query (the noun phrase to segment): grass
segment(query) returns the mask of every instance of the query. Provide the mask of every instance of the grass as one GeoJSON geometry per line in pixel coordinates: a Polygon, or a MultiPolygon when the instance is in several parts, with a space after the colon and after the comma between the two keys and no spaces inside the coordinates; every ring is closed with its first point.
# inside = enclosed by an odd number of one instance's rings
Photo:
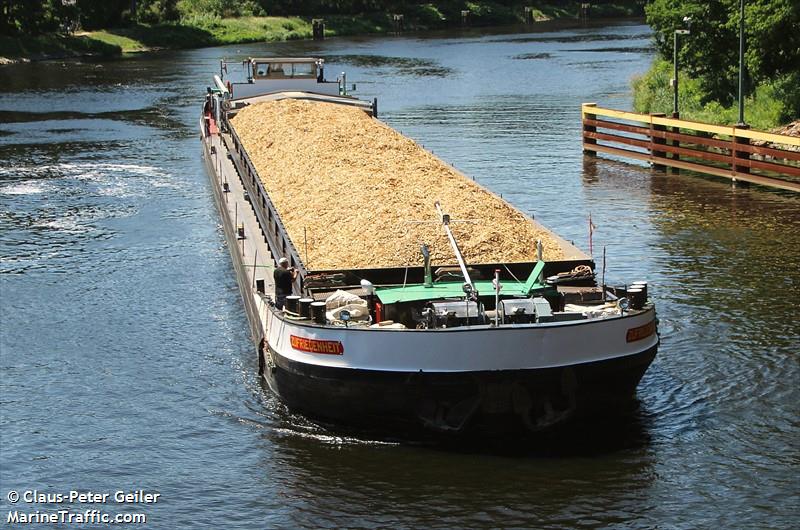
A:
{"type": "MultiPolygon", "coordinates": [[[[103,30],[83,33],[85,37],[109,46],[117,47],[123,53],[136,53],[165,48],[190,48],[241,43],[309,39],[313,36],[311,20],[297,17],[253,17],[225,18],[202,16],[187,18],[178,24],[138,25],[126,28],[103,30]]],[[[327,36],[375,33],[388,31],[389,27],[385,20],[378,20],[361,17],[337,15],[325,18],[327,36]]]]}
{"type": "Polygon", "coordinates": [[[194,17],[183,20],[183,25],[206,32],[215,44],[230,44],[263,41],[278,41],[305,38],[310,38],[312,34],[310,21],[295,17],[251,17],[228,18],[206,17],[194,17]]]}
{"type": "MultiPolygon", "coordinates": [[[[85,55],[117,56],[124,53],[137,53],[167,48],[191,48],[239,43],[307,39],[312,37],[312,20],[296,17],[253,17],[225,18],[202,16],[187,18],[180,23],[150,25],[140,24],[127,27],[84,32],[72,36],[56,35],[27,36],[15,38],[0,36],[0,62],[5,58],[34,60],[85,55]]],[[[327,36],[379,33],[392,29],[386,14],[379,14],[370,16],[333,15],[325,18],[327,36]]]]}
{"type": "Polygon", "coordinates": [[[130,27],[89,32],[85,33],[86,36],[97,41],[110,45],[118,46],[122,53],[133,53],[166,48],[183,48],[209,46],[222,43],[217,42],[212,34],[201,28],[179,24],[160,24],[158,25],[135,25],[130,27]]]}
{"type": "MultiPolygon", "coordinates": [[[[656,59],[650,70],[643,75],[633,80],[634,98],[634,108],[637,112],[648,113],[662,112],[670,115],[673,109],[673,91],[669,84],[672,74],[672,64],[662,59],[656,59]]],[[[723,125],[731,125],[738,122],[738,103],[724,105],[716,101],[704,102],[704,95],[697,80],[691,79],[685,76],[679,78],[679,109],[681,118],[708,123],[723,125]]],[[[787,104],[787,99],[778,87],[772,84],[762,84],[756,88],[753,94],[745,98],[745,121],[753,128],[765,130],[774,128],[793,120],[792,111],[787,104]]]]}
{"type": "Polygon", "coordinates": [[[85,35],[69,35],[52,34],[34,37],[26,36],[15,38],[0,35],[0,64],[3,58],[23,58],[35,60],[50,57],[66,57],[92,55],[107,57],[118,56],[122,48],[116,45],[100,41],[85,35]]]}
{"type": "Polygon", "coordinates": [[[141,42],[131,37],[113,33],[110,32],[114,30],[103,30],[99,31],[89,32],[81,34],[88,38],[119,48],[120,52],[127,53],[149,51],[150,49],[141,42]]]}

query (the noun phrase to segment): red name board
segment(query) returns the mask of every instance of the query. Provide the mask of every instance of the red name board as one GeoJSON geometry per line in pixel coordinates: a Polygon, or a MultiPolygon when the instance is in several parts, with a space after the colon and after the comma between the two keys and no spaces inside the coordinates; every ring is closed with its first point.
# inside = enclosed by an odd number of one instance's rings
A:
{"type": "Polygon", "coordinates": [[[648,323],[644,325],[634,328],[632,328],[627,331],[626,340],[628,343],[637,341],[642,340],[652,335],[656,332],[656,324],[654,319],[648,323]]]}
{"type": "Polygon", "coordinates": [[[290,335],[290,343],[293,349],[313,353],[321,354],[342,355],[344,351],[342,343],[338,341],[312,339],[290,335]]]}

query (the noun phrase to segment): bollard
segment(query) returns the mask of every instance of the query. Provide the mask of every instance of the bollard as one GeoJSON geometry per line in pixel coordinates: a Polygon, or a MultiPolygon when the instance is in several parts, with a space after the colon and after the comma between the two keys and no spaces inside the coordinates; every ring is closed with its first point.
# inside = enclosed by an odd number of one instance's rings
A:
{"type": "Polygon", "coordinates": [[[324,19],[312,19],[312,32],[313,40],[324,40],[324,32],[325,28],[324,23],[324,19]]]}
{"type": "MultiPolygon", "coordinates": [[[[680,147],[680,140],[676,139],[671,140],[670,145],[674,147],[680,147]]],[[[672,159],[676,161],[680,161],[680,154],[675,151],[672,155],[672,159]]],[[[680,134],[680,128],[676,126],[670,129],[672,133],[676,134],[680,134]]],[[[679,168],[672,166],[671,169],[671,173],[676,174],[680,172],[679,168]]],[[[672,116],[677,119],[680,116],[676,113],[672,116]]]]}
{"type": "Polygon", "coordinates": [[[733,181],[733,185],[741,187],[749,187],[749,182],[745,181],[740,181],[735,178],[737,174],[750,174],[749,162],[750,158],[750,151],[738,151],[737,147],[741,145],[750,145],[750,139],[742,137],[736,136],[736,129],[745,129],[750,128],[746,125],[737,125],[734,129],[734,133],[731,139],[732,143],[731,150],[732,162],[731,166],[734,174],[733,181]],[[747,161],[747,166],[740,162],[747,161]]]}
{"type": "MultiPolygon", "coordinates": [[[[665,113],[650,113],[651,120],[650,123],[651,132],[650,136],[651,142],[651,158],[666,158],[667,154],[665,151],[660,151],[656,149],[656,146],[666,144],[666,139],[657,137],[652,134],[652,131],[666,131],[666,126],[653,124],[652,119],[654,117],[665,117],[665,113]]],[[[666,170],[666,166],[655,161],[656,160],[651,160],[653,169],[664,171],[666,170]]]]}
{"type": "Polygon", "coordinates": [[[526,6],[524,9],[524,19],[526,24],[532,24],[535,22],[534,18],[533,7],[526,6]]]}
{"type": "Polygon", "coordinates": [[[404,31],[404,14],[393,14],[392,18],[393,22],[394,33],[398,34],[404,31]]]}
{"type": "Polygon", "coordinates": [[[468,10],[462,10],[461,13],[461,20],[462,26],[467,26],[469,25],[469,21],[470,11],[468,10]]]}
{"type": "MultiPolygon", "coordinates": [[[[586,120],[596,120],[597,116],[586,112],[583,112],[582,122],[583,120],[583,152],[589,155],[596,156],[598,152],[590,147],[597,144],[597,140],[593,138],[587,137],[586,133],[593,133],[597,131],[596,125],[586,125],[586,120]]],[[[582,106],[585,107],[596,107],[597,103],[587,103],[582,106]]]]}

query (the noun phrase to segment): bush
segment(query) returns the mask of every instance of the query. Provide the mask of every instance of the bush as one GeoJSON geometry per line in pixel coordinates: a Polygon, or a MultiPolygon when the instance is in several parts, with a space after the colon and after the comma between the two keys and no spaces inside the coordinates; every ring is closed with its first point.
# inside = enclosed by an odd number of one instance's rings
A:
{"type": "Polygon", "coordinates": [[[259,3],[255,0],[178,0],[177,5],[177,9],[183,17],[195,15],[210,15],[224,18],[246,16],[264,16],[266,13],[259,3]]]}
{"type": "Polygon", "coordinates": [[[440,11],[438,7],[433,4],[427,3],[429,4],[421,4],[412,6],[404,11],[408,17],[415,19],[416,24],[423,27],[437,27],[441,26],[447,21],[447,17],[440,11]]]}
{"type": "Polygon", "coordinates": [[[205,29],[210,30],[216,29],[222,27],[221,20],[222,20],[218,15],[193,13],[193,14],[186,15],[181,18],[181,24],[183,25],[205,29]]]}
{"type": "MultiPolygon", "coordinates": [[[[638,112],[663,112],[671,115],[673,108],[673,90],[669,83],[673,75],[673,64],[663,59],[656,59],[650,69],[643,75],[633,79],[632,83],[634,91],[634,109],[638,112]]],[[[703,100],[705,95],[698,80],[690,77],[684,71],[682,77],[679,71],[679,109],[682,114],[701,110],[707,102],[703,100]]]]}
{"type": "Polygon", "coordinates": [[[483,1],[481,2],[467,2],[466,7],[470,12],[470,22],[476,25],[497,25],[508,24],[518,22],[518,19],[510,8],[495,2],[489,1],[483,1]]]}
{"type": "MultiPolygon", "coordinates": [[[[798,118],[800,114],[800,99],[797,88],[800,81],[800,73],[794,72],[771,82],[761,83],[745,101],[745,122],[758,129],[770,129],[798,118]]],[[[738,120],[738,101],[728,105],[715,100],[708,101],[700,81],[684,74],[679,83],[679,110],[682,118],[717,124],[735,124],[738,120]]],[[[673,108],[673,92],[668,83],[673,74],[672,64],[662,59],[656,59],[648,72],[632,81],[634,92],[634,110],[644,113],[659,112],[670,115],[673,108]]]]}

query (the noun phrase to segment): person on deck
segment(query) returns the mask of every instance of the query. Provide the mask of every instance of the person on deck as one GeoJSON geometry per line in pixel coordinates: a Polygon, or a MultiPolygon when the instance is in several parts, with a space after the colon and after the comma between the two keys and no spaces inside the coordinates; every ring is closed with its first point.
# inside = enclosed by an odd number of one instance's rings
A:
{"type": "Polygon", "coordinates": [[[283,309],[286,297],[292,294],[294,280],[297,278],[298,272],[294,267],[289,268],[289,260],[285,257],[281,257],[278,262],[279,266],[275,269],[273,274],[275,286],[275,294],[276,302],[275,304],[278,309],[283,309]]]}

